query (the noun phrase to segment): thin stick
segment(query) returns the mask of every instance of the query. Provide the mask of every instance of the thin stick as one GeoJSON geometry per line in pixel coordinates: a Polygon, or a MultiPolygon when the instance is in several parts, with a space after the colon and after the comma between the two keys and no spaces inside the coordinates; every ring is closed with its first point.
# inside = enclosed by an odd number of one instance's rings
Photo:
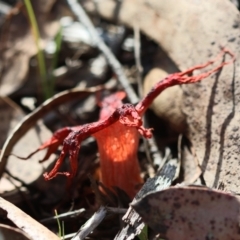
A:
{"type": "MultiPolygon", "coordinates": [[[[134,27],[134,54],[137,71],[138,92],[138,93],[141,98],[143,97],[143,93],[142,80],[143,68],[141,62],[141,50],[140,31],[139,26],[136,24],[134,27]]],[[[143,138],[144,146],[147,159],[150,164],[151,171],[155,173],[155,171],[153,167],[153,162],[161,162],[162,158],[156,143],[155,137],[151,137],[153,138],[147,139],[143,138]]],[[[148,121],[147,121],[145,116],[143,116],[144,125],[149,127],[148,121]]]]}
{"type": "Polygon", "coordinates": [[[142,78],[143,68],[141,62],[141,47],[140,34],[140,30],[138,25],[136,24],[134,27],[134,54],[135,60],[137,71],[137,76],[138,90],[138,94],[142,99],[143,95],[142,80],[142,78]]]}
{"type": "Polygon", "coordinates": [[[130,102],[133,104],[137,102],[139,100],[136,94],[130,84],[124,72],[120,63],[109,48],[99,36],[93,24],[79,2],[76,0],[67,0],[69,6],[71,10],[76,16],[78,20],[79,21],[87,28],[91,36],[94,43],[98,48],[105,56],[109,64],[112,68],[116,75],[117,75],[120,82],[126,92],[130,102]]]}

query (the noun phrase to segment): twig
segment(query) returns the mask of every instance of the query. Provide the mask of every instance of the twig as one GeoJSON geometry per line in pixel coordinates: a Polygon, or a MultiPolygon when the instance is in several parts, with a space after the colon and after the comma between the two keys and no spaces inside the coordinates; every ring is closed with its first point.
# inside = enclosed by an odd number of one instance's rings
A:
{"type": "Polygon", "coordinates": [[[142,79],[143,68],[141,62],[141,57],[140,59],[141,51],[140,53],[141,49],[140,32],[139,26],[136,24],[134,27],[134,54],[135,60],[137,71],[137,77],[138,89],[138,93],[141,98],[143,97],[142,79]]]}
{"type": "Polygon", "coordinates": [[[67,0],[69,6],[71,10],[76,16],[78,20],[79,21],[87,28],[91,36],[94,43],[98,48],[105,56],[109,64],[112,68],[116,75],[117,75],[120,82],[126,92],[130,102],[133,104],[137,102],[139,100],[136,94],[130,84],[124,72],[120,63],[109,48],[104,42],[98,34],[93,24],[79,2],[76,0],[67,0]]]}
{"type": "Polygon", "coordinates": [[[105,217],[107,213],[107,211],[105,207],[101,206],[97,212],[95,212],[93,216],[80,228],[78,232],[71,240],[82,240],[86,238],[102,221],[105,217]]]}
{"type": "Polygon", "coordinates": [[[56,216],[51,217],[40,220],[40,222],[45,224],[50,223],[56,222],[56,219],[63,220],[69,219],[69,218],[73,219],[71,218],[76,218],[87,210],[83,209],[85,208],[82,208],[74,211],[66,212],[68,213],[59,214],[56,216]]]}
{"type": "MultiPolygon", "coordinates": [[[[143,97],[142,77],[143,69],[141,62],[141,50],[140,31],[139,26],[136,24],[134,27],[134,52],[135,60],[137,71],[138,92],[138,93],[141,98],[143,97]]],[[[162,162],[162,158],[156,143],[156,141],[154,137],[150,138],[152,139],[147,139],[143,138],[144,145],[147,158],[148,161],[151,165],[151,172],[155,172],[154,168],[153,167],[153,162],[162,162]]],[[[148,126],[148,122],[145,117],[143,117],[145,126],[148,126]]]]}
{"type": "MultiPolygon", "coordinates": [[[[134,54],[136,67],[137,73],[138,92],[138,94],[142,99],[143,95],[142,78],[143,68],[141,62],[141,47],[140,34],[140,30],[138,24],[135,24],[134,27],[134,54]]],[[[144,138],[142,138],[143,140],[145,151],[147,159],[150,164],[151,172],[153,172],[155,175],[155,171],[153,167],[151,156],[151,154],[149,150],[149,140],[144,138]]],[[[146,118],[144,115],[143,118],[144,124],[146,124],[146,118]]],[[[150,174],[151,178],[152,177],[151,174],[150,174]]]]}
{"type": "Polygon", "coordinates": [[[126,214],[126,213],[128,209],[122,208],[107,207],[106,206],[107,212],[115,214],[126,214]]]}

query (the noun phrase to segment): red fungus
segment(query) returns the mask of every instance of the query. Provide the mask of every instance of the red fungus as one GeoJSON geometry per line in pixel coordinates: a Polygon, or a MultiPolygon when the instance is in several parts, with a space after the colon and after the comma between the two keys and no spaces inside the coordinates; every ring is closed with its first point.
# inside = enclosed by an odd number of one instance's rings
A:
{"type": "Polygon", "coordinates": [[[231,63],[236,60],[233,54],[225,48],[217,58],[204,64],[193,67],[183,72],[175,73],[170,75],[157,83],[147,95],[135,107],[131,104],[122,104],[121,100],[126,96],[123,92],[116,93],[104,99],[101,104],[102,108],[99,121],[75,127],[67,127],[59,130],[54,133],[52,138],[46,142],[33,153],[30,156],[42,149],[49,148],[43,160],[45,160],[57,149],[59,145],[63,145],[62,151],[53,169],[48,173],[43,174],[47,181],[59,174],[63,174],[71,178],[75,177],[78,166],[78,157],[81,141],[85,139],[91,135],[95,137],[97,141],[100,155],[101,171],[101,181],[108,187],[116,186],[126,191],[133,198],[138,188],[142,181],[140,174],[140,170],[137,157],[137,153],[139,137],[139,133],[146,138],[152,137],[151,129],[145,129],[142,125],[141,117],[155,98],[165,89],[175,85],[193,83],[201,80],[216,72],[224,66],[231,63]],[[226,52],[233,58],[228,62],[223,62],[211,70],[199,74],[195,76],[192,75],[194,70],[202,69],[212,64],[226,52]],[[59,169],[67,153],[69,156],[71,172],[59,172],[59,169]]]}
{"type": "MultiPolygon", "coordinates": [[[[111,188],[112,186],[116,186],[124,190],[129,196],[133,198],[138,190],[142,183],[142,179],[140,176],[140,169],[138,160],[137,156],[137,152],[139,140],[139,134],[137,129],[130,126],[125,126],[119,120],[117,122],[102,130],[93,134],[97,141],[100,157],[101,173],[100,180],[106,187],[111,188]]],[[[101,105],[102,107],[100,114],[100,119],[106,119],[109,115],[113,113],[117,107],[121,107],[123,105],[121,100],[125,97],[125,92],[117,92],[104,99],[101,105]]]]}

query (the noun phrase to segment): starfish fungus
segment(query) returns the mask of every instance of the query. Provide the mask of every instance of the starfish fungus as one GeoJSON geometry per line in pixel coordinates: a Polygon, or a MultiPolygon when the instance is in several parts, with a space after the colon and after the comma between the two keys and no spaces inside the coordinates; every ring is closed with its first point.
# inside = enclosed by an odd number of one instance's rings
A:
{"type": "Polygon", "coordinates": [[[55,152],[59,145],[63,145],[61,153],[53,169],[48,173],[44,173],[44,179],[49,180],[59,174],[63,174],[72,179],[76,175],[78,167],[78,158],[81,142],[91,135],[95,137],[97,142],[100,155],[101,175],[101,180],[104,185],[110,188],[114,186],[118,187],[124,190],[130,197],[134,197],[135,194],[142,182],[140,175],[140,169],[137,156],[137,152],[139,139],[139,134],[146,138],[150,138],[152,129],[145,129],[142,124],[142,116],[153,101],[164,89],[176,85],[193,83],[198,82],[221,69],[224,66],[231,63],[235,60],[234,54],[229,51],[224,49],[218,57],[214,60],[209,61],[204,64],[195,66],[183,72],[175,73],[168,76],[157,83],[147,95],[135,106],[131,104],[123,104],[121,100],[125,97],[125,92],[120,92],[116,93],[104,99],[101,103],[101,109],[99,121],[75,127],[67,127],[59,130],[54,133],[51,139],[44,143],[34,152],[30,156],[43,149],[48,149],[46,154],[43,160],[46,160],[51,154],[55,152]],[[192,71],[203,69],[212,64],[221,56],[226,53],[233,58],[228,62],[223,62],[214,68],[194,76],[192,71]],[[68,172],[59,172],[59,169],[68,153],[71,170],[68,172]]]}

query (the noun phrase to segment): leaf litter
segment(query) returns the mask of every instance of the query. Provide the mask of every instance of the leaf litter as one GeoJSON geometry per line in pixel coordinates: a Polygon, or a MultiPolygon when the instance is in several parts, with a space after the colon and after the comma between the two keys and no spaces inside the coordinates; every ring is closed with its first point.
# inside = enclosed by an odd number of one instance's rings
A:
{"type": "Polygon", "coordinates": [[[163,238],[175,240],[176,239],[182,240],[187,239],[220,239],[224,240],[231,239],[240,239],[239,218],[239,198],[229,193],[226,193],[202,187],[193,186],[185,187],[178,186],[180,187],[173,187],[159,192],[151,193],[145,196],[140,200],[132,204],[132,206],[140,215],[143,218],[144,222],[163,238]]]}
{"type": "MultiPolygon", "coordinates": [[[[136,19],[143,34],[141,38],[143,46],[141,50],[144,75],[152,67],[150,63],[159,51],[159,47],[144,36],[145,34],[157,42],[174,63],[170,64],[182,71],[197,64],[206,62],[216,56],[221,46],[229,48],[235,55],[237,60],[235,64],[223,67],[219,74],[191,86],[185,86],[177,88],[179,100],[162,97],[162,101],[168,101],[169,106],[178,106],[175,112],[179,115],[162,110],[160,117],[170,123],[167,128],[175,130],[174,137],[170,136],[170,141],[164,137],[164,141],[160,139],[160,133],[170,134],[164,127],[164,122],[158,133],[159,121],[156,117],[154,126],[158,145],[162,151],[166,145],[172,144],[177,137],[176,133],[183,133],[188,140],[183,142],[181,158],[182,163],[180,174],[175,181],[191,183],[197,182],[213,188],[220,186],[224,190],[238,192],[237,173],[231,166],[234,158],[238,155],[234,148],[237,144],[237,115],[234,110],[237,106],[236,90],[238,69],[238,48],[237,35],[239,14],[235,6],[227,0],[216,3],[215,1],[203,1],[200,8],[197,2],[186,1],[183,5],[179,5],[172,1],[139,1],[137,6],[135,0],[129,0],[120,6],[117,18],[125,24],[134,28],[136,19]],[[179,117],[183,119],[184,124],[177,127],[179,117]],[[218,119],[224,119],[223,115],[227,116],[222,126],[218,119]],[[234,135],[228,129],[228,125],[234,129],[234,135]],[[203,174],[199,179],[199,167],[203,174]],[[149,24],[157,28],[149,28],[149,24]],[[233,110],[226,114],[227,109],[233,110]],[[220,161],[219,165],[213,159],[220,161]],[[231,75],[234,70],[235,78],[231,75]],[[200,16],[197,20],[195,16],[200,16]]],[[[23,181],[23,185],[30,191],[24,193],[30,208],[24,207],[24,200],[14,202],[31,215],[38,215],[38,219],[53,216],[53,209],[57,208],[62,212],[68,211],[70,204],[70,199],[74,199],[73,209],[83,208],[77,219],[77,224],[73,224],[69,218],[65,219],[67,233],[76,231],[102,205],[127,208],[129,200],[119,188],[109,189],[94,179],[100,180],[96,145],[90,139],[81,146],[80,161],[80,174],[75,177],[70,188],[62,188],[66,179],[59,177],[51,181],[56,185],[44,181],[41,176],[30,184],[24,184],[24,180],[16,178],[17,172],[11,175],[12,179],[23,181]],[[57,199],[53,197],[58,194],[57,185],[61,187],[62,192],[57,199]],[[90,172],[95,177],[91,177],[92,188],[87,176],[90,172]],[[87,152],[91,145],[91,155],[87,152]]],[[[115,239],[132,239],[140,233],[145,221],[148,226],[147,234],[149,239],[160,233],[163,238],[175,239],[176,229],[180,232],[185,225],[164,223],[169,231],[162,231],[162,226],[151,224],[142,213],[143,207],[133,209],[135,205],[153,195],[154,200],[161,205],[158,195],[172,194],[172,188],[167,189],[174,182],[168,171],[162,171],[169,165],[169,159],[161,170],[147,161],[141,140],[139,150],[141,173],[145,180],[148,176],[146,172],[146,165],[156,170],[156,178],[148,181],[157,181],[162,178],[158,188],[156,184],[144,185],[146,190],[142,195],[138,196],[124,218],[125,225],[115,239]],[[156,192],[149,195],[143,196],[150,191],[156,192]]],[[[98,113],[94,110],[93,115],[86,114],[83,119],[84,110],[81,105],[66,103],[66,99],[60,97],[58,103],[51,105],[55,98],[42,105],[20,123],[9,137],[2,151],[1,176],[4,172],[7,159],[11,153],[22,156],[28,154],[22,154],[22,148],[13,153],[12,149],[22,136],[27,142],[36,136],[23,136],[28,130],[36,124],[38,119],[42,118],[44,123],[53,131],[67,125],[78,125],[96,121],[98,113]],[[71,113],[66,116],[66,109],[72,109],[81,115],[71,113]],[[59,122],[59,115],[64,123],[59,122]],[[63,107],[59,108],[60,103],[63,107]]],[[[238,239],[237,228],[229,234],[230,223],[226,224],[224,231],[218,233],[214,232],[222,223],[221,217],[228,218],[234,225],[238,220],[238,211],[232,216],[230,209],[222,214],[212,230],[198,216],[208,217],[207,205],[212,210],[211,215],[214,219],[218,216],[213,207],[221,207],[228,197],[235,203],[234,207],[238,207],[237,197],[228,193],[193,187],[179,187],[181,193],[189,200],[192,196],[188,196],[189,191],[196,188],[196,193],[204,197],[207,191],[217,195],[222,201],[214,200],[215,206],[210,205],[207,198],[202,200],[193,219],[187,216],[187,220],[202,227],[205,231],[200,232],[186,228],[182,239],[197,238],[201,239],[202,234],[210,239],[218,237],[222,240],[226,236],[238,239]]],[[[110,213],[94,231],[88,237],[97,239],[104,236],[109,239],[113,239],[122,224],[118,215],[110,213]]],[[[116,19],[112,19],[115,2],[108,0],[103,3],[92,5],[90,0],[83,5],[90,12],[98,5],[100,21],[96,24],[105,29],[110,21],[113,27],[116,19]],[[100,18],[108,18],[106,22],[100,18]]],[[[121,42],[117,42],[119,51],[115,51],[126,69],[130,72],[129,63],[134,62],[133,51],[121,49],[121,42]]],[[[176,217],[195,210],[195,206],[183,204],[183,213],[170,204],[174,199],[168,201],[169,212],[176,211],[176,217]]],[[[47,16],[42,13],[52,11],[60,4],[53,1],[47,5],[43,5],[43,10],[36,14],[41,18],[47,16]]],[[[26,73],[29,68],[29,54],[23,62],[25,74],[19,74],[19,81],[37,75],[37,70],[27,77],[26,73]]],[[[84,63],[97,56],[96,49],[92,52],[88,51],[80,54],[79,60],[84,63]]],[[[61,75],[61,81],[65,87],[70,69],[62,61],[59,70],[62,66],[67,74],[61,75]]],[[[76,84],[78,77],[80,81],[82,71],[74,71],[70,74],[75,80],[71,84],[76,84]]],[[[107,82],[110,78],[104,66],[105,71],[96,81],[107,82]]],[[[18,104],[22,93],[9,96],[18,104]]],[[[85,70],[91,74],[84,75],[94,83],[94,76],[89,68],[85,70]]],[[[4,91],[3,96],[15,91],[22,83],[15,82],[19,84],[9,91],[4,91]]],[[[66,52],[59,59],[73,58],[70,51],[66,52]]],[[[165,209],[157,214],[153,205],[149,207],[158,218],[165,209]]],[[[67,7],[63,5],[61,14],[69,14],[67,7]]],[[[182,148],[171,147],[171,155],[177,155],[173,152],[182,148]]],[[[35,88],[32,95],[38,98],[38,105],[40,101],[35,88]]],[[[70,98],[77,99],[77,94],[69,93],[70,98]]],[[[154,104],[153,111],[160,112],[157,108],[159,104],[154,104]]],[[[174,164],[175,168],[180,168],[179,159],[174,164]]],[[[54,225],[50,223],[49,228],[56,232],[54,225]]],[[[115,85],[114,92],[123,88],[115,85]]],[[[12,196],[19,196],[20,189],[16,186],[18,193],[12,196]]],[[[64,165],[62,170],[66,171],[69,167],[64,165]]],[[[201,74],[201,71],[196,71],[193,75],[201,74]]],[[[222,61],[229,61],[228,55],[222,61]]],[[[168,98],[172,93],[167,94],[167,89],[165,93],[168,98]]],[[[153,74],[153,78],[158,78],[157,74],[153,74]]],[[[14,162],[23,162],[15,158],[14,162]]],[[[43,142],[47,139],[45,134],[43,142]]],[[[81,65],[76,65],[78,70],[81,65]]],[[[115,79],[115,74],[110,77],[115,79]]],[[[128,37],[128,29],[125,33],[128,37]]],[[[211,219],[208,219],[212,227],[211,219]]]]}

